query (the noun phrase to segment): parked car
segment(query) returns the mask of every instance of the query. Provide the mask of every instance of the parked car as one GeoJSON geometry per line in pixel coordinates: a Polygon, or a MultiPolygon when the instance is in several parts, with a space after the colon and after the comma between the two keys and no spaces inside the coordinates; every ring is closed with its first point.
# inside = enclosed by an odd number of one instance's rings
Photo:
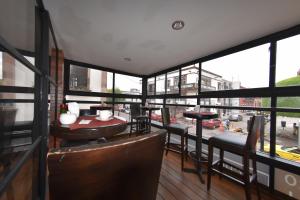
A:
{"type": "Polygon", "coordinates": [[[202,122],[202,126],[205,128],[215,129],[216,127],[220,127],[221,123],[222,123],[220,119],[211,119],[209,120],[203,120],[202,122]]]}
{"type": "MultiPolygon", "coordinates": [[[[299,151],[297,147],[284,147],[281,145],[276,145],[276,155],[282,158],[290,160],[297,162],[300,162],[300,154],[295,152],[298,151],[299,151]]],[[[270,152],[270,148],[269,143],[268,145],[264,145],[264,151],[269,152],[270,152]]]]}
{"type": "Polygon", "coordinates": [[[243,120],[243,116],[239,114],[233,114],[229,115],[228,119],[231,121],[242,121],[243,120]]]}

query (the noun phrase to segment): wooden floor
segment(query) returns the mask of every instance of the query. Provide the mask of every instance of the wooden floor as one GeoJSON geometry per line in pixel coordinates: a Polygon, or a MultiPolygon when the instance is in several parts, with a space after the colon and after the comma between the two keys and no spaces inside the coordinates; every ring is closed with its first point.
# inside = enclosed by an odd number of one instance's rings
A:
{"type": "MultiPolygon", "coordinates": [[[[210,192],[207,192],[206,188],[206,184],[201,184],[199,179],[197,175],[195,174],[184,172],[181,171],[180,158],[178,154],[171,152],[169,152],[167,156],[164,156],[159,183],[157,198],[157,200],[176,200],[174,199],[183,200],[221,200],[241,200],[245,199],[243,187],[224,178],[220,179],[219,176],[214,175],[212,178],[212,184],[210,192]]],[[[262,199],[269,200],[279,199],[273,197],[265,191],[261,191],[262,199]]],[[[258,199],[256,195],[255,190],[253,188],[252,197],[253,200],[258,199]]],[[[185,163],[185,167],[190,168],[194,165],[190,162],[185,163]]],[[[205,180],[206,182],[206,175],[204,175],[205,180]]]]}

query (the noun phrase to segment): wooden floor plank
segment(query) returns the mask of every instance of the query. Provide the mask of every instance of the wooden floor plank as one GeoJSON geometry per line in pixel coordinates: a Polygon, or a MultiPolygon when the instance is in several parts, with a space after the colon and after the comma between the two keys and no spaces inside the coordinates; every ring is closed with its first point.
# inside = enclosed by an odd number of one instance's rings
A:
{"type": "Polygon", "coordinates": [[[163,199],[168,200],[176,200],[176,199],[173,195],[173,194],[168,191],[163,185],[163,183],[162,185],[160,181],[158,189],[158,193],[163,199]]]}
{"type": "MultiPolygon", "coordinates": [[[[211,189],[208,193],[206,190],[206,184],[201,184],[197,175],[191,173],[183,172],[181,169],[180,161],[180,156],[175,153],[171,152],[166,156],[164,155],[161,172],[158,191],[159,195],[158,199],[172,200],[175,199],[186,199],[191,200],[195,199],[200,200],[241,200],[245,199],[243,187],[225,178],[220,179],[218,176],[213,176],[211,189]]],[[[269,194],[261,192],[262,196],[262,200],[269,200],[276,199],[269,194]]],[[[185,162],[185,167],[191,168],[194,167],[191,161],[185,162]]],[[[258,199],[255,191],[253,188],[252,193],[252,200],[258,199]]],[[[205,181],[207,176],[204,176],[205,181]]]]}

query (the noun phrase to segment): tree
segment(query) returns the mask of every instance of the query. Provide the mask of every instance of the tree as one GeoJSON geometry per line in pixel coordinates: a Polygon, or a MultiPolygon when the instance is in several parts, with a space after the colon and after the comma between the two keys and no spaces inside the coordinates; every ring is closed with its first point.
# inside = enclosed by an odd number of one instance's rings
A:
{"type": "MultiPolygon", "coordinates": [[[[300,108],[300,97],[278,97],[277,100],[277,107],[283,107],[296,108],[300,108]]],[[[282,87],[291,86],[300,85],[300,76],[295,76],[281,81],[277,83],[276,84],[277,87],[282,87]]],[[[300,117],[300,113],[281,112],[279,112],[276,114],[280,116],[293,117],[300,117]]],[[[262,103],[263,105],[263,107],[270,107],[270,99],[263,99],[262,103]]]]}
{"type": "MultiPolygon", "coordinates": [[[[115,88],[115,94],[122,94],[122,92],[119,88],[115,88]]],[[[124,98],[115,98],[115,102],[123,102],[124,100],[124,98]]],[[[112,102],[112,98],[110,97],[108,97],[107,100],[107,102],[112,102]]],[[[112,89],[107,89],[108,94],[109,93],[112,93],[112,89]]]]}

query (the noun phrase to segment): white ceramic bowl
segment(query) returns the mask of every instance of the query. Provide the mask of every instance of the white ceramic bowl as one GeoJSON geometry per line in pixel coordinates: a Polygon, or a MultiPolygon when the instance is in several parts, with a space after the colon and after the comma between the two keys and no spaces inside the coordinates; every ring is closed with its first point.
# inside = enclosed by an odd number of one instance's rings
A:
{"type": "Polygon", "coordinates": [[[76,121],[77,118],[75,114],[69,113],[62,113],[60,116],[60,120],[61,124],[65,125],[72,124],[76,121]]]}
{"type": "Polygon", "coordinates": [[[102,110],[104,111],[100,111],[99,118],[97,118],[103,121],[106,121],[110,119],[112,116],[112,112],[108,110],[102,110]]]}

